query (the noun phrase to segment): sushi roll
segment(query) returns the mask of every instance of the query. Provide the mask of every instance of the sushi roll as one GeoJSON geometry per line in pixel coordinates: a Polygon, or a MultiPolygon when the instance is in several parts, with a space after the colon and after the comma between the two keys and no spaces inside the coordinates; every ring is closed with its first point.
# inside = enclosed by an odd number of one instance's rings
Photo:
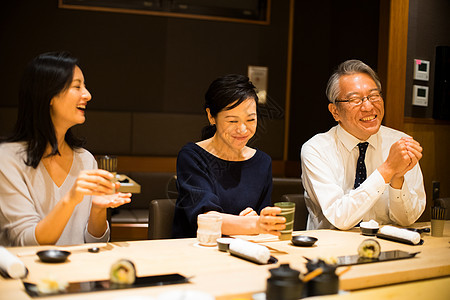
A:
{"type": "Polygon", "coordinates": [[[366,239],[359,245],[358,249],[358,253],[359,257],[364,258],[376,259],[379,257],[381,250],[380,244],[375,240],[373,239],[366,239]]]}
{"type": "Polygon", "coordinates": [[[129,260],[121,259],[112,265],[110,271],[110,280],[112,283],[119,284],[123,284],[130,285],[134,283],[136,278],[136,272],[134,264],[130,261],[129,260]]]}

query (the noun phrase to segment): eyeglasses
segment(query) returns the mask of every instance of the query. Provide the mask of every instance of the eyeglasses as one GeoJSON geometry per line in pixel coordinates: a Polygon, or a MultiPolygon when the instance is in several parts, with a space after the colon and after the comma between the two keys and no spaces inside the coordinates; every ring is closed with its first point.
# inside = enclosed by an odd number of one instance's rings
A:
{"type": "Polygon", "coordinates": [[[336,99],[335,102],[347,102],[352,105],[357,106],[361,105],[366,99],[372,103],[375,103],[383,100],[382,96],[380,92],[376,92],[364,97],[360,97],[356,96],[349,98],[350,99],[340,100],[336,99]]]}

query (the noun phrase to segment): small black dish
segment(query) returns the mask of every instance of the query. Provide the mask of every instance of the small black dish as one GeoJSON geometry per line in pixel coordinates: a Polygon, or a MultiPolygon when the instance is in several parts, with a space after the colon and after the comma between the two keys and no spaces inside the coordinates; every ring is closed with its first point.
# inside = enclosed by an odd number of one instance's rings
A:
{"type": "Polygon", "coordinates": [[[313,246],[318,239],[314,237],[308,236],[299,235],[297,236],[293,236],[292,239],[292,243],[296,246],[301,246],[308,247],[313,246]]]}
{"type": "Polygon", "coordinates": [[[421,238],[418,244],[414,244],[412,241],[398,237],[387,235],[381,233],[377,233],[376,237],[392,241],[397,242],[403,243],[415,246],[424,244],[424,240],[422,239],[421,238]]]}
{"type": "Polygon", "coordinates": [[[67,258],[71,253],[72,252],[59,250],[53,249],[48,250],[40,251],[36,253],[42,262],[53,263],[58,263],[65,262],[67,258]]]}
{"type": "Polygon", "coordinates": [[[372,228],[364,227],[360,227],[360,228],[362,235],[369,236],[374,236],[378,233],[379,229],[380,228],[372,228]]]}
{"type": "Polygon", "coordinates": [[[417,232],[420,234],[425,233],[423,232],[428,233],[430,233],[430,227],[427,227],[423,228],[405,228],[410,231],[417,232]]]}
{"type": "Polygon", "coordinates": [[[101,250],[97,247],[91,247],[93,248],[89,248],[88,251],[88,252],[93,253],[97,253],[101,250]]]}
{"type": "Polygon", "coordinates": [[[220,251],[227,252],[229,251],[229,246],[233,238],[218,238],[217,241],[218,248],[220,251]]]}
{"type": "Polygon", "coordinates": [[[29,273],[28,267],[27,269],[25,266],[25,273],[23,277],[17,278],[18,277],[14,278],[13,278],[9,275],[7,271],[1,268],[0,269],[0,278],[2,277],[6,279],[22,279],[27,277],[29,273]]]}
{"type": "Polygon", "coordinates": [[[272,256],[270,256],[269,261],[268,260],[267,264],[275,264],[279,261],[278,260],[276,257],[272,256]]]}
{"type": "Polygon", "coordinates": [[[278,260],[276,257],[272,256],[271,255],[269,259],[266,264],[259,261],[255,258],[241,253],[239,253],[229,249],[229,253],[233,256],[238,257],[243,259],[260,265],[269,264],[275,264],[279,261],[278,260]]]}

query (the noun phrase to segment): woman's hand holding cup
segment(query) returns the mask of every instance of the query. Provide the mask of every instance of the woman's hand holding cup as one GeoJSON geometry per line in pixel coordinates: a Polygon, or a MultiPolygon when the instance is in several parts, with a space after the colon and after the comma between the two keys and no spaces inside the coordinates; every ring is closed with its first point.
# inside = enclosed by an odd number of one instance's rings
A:
{"type": "Polygon", "coordinates": [[[280,237],[280,232],[278,231],[285,229],[286,225],[285,226],[286,219],[276,215],[281,213],[281,208],[277,207],[266,207],[261,211],[260,216],[258,222],[258,226],[261,233],[266,233],[275,235],[280,237]]]}
{"type": "Polygon", "coordinates": [[[114,175],[106,170],[99,169],[87,170],[81,171],[71,191],[72,198],[79,203],[82,201],[84,196],[89,195],[96,196],[93,200],[93,205],[103,208],[112,207],[116,207],[131,201],[131,193],[115,193],[120,187],[120,182],[113,182],[114,175]]]}

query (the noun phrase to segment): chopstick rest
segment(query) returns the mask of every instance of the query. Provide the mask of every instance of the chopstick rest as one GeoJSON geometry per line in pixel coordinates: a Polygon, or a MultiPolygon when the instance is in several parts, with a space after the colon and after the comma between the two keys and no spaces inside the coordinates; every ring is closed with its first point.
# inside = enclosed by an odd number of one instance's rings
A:
{"type": "Polygon", "coordinates": [[[14,279],[22,278],[26,277],[28,271],[22,261],[18,259],[15,255],[11,254],[7,249],[1,246],[0,247],[0,269],[5,272],[8,276],[14,279]]]}
{"type": "Polygon", "coordinates": [[[399,241],[404,240],[411,243],[411,244],[416,245],[420,243],[421,239],[421,237],[419,233],[405,229],[395,227],[393,226],[387,225],[380,228],[379,233],[376,237],[387,238],[391,238],[395,239],[399,241]]]}
{"type": "Polygon", "coordinates": [[[257,244],[240,239],[235,239],[230,242],[229,248],[229,252],[233,255],[246,259],[259,264],[268,264],[270,257],[270,252],[268,248],[262,245],[257,244]]]}

